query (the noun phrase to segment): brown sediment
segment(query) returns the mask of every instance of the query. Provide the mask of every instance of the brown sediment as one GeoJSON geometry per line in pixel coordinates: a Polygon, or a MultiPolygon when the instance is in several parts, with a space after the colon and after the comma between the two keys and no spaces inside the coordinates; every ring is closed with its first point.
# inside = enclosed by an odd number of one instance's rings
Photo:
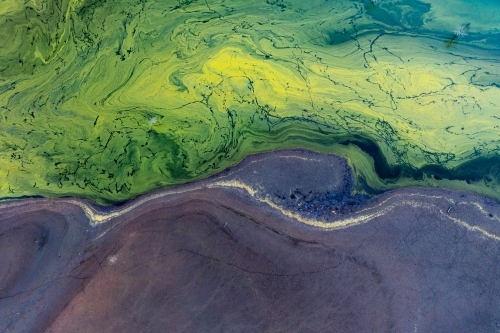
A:
{"type": "Polygon", "coordinates": [[[3,254],[0,260],[0,330],[10,332],[380,332],[492,332],[500,325],[500,289],[498,255],[500,236],[500,207],[496,202],[468,193],[412,188],[392,191],[332,215],[330,219],[297,209],[292,203],[302,204],[321,198],[328,200],[349,199],[349,169],[345,160],[335,156],[299,151],[285,151],[252,156],[238,166],[207,180],[145,196],[123,206],[102,213],[98,208],[82,210],[89,203],[65,199],[44,199],[4,203],[1,208],[0,239],[3,254]],[[302,201],[289,197],[298,189],[304,196],[302,201]]]}

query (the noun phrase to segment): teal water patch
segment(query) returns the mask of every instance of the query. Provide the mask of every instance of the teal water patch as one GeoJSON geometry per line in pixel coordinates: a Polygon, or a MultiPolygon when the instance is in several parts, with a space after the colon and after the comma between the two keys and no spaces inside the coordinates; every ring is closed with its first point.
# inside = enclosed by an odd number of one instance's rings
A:
{"type": "Polygon", "coordinates": [[[452,0],[448,1],[429,0],[420,0],[430,5],[432,9],[424,16],[425,25],[428,29],[435,30],[439,29],[451,31],[457,26],[457,22],[470,22],[477,33],[487,34],[492,33],[500,33],[500,27],[498,22],[500,22],[500,7],[498,1],[493,0],[477,1],[452,0]]]}

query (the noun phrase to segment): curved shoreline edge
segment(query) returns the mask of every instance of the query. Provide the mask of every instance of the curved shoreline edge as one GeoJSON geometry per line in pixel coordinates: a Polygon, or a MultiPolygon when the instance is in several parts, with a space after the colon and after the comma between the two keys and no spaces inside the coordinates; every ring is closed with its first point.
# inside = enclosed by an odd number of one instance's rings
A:
{"type": "Polygon", "coordinates": [[[192,332],[242,330],[246,327],[261,332],[288,331],[324,332],[333,329],[344,332],[423,331],[491,331],[499,325],[500,289],[498,255],[500,236],[500,205],[493,200],[469,193],[435,189],[409,188],[390,191],[373,198],[350,196],[352,186],[351,171],[345,159],[301,150],[290,150],[250,156],[239,165],[209,179],[145,195],[118,207],[100,207],[86,200],[66,198],[14,200],[0,203],[0,282],[0,330],[32,332],[144,331],[157,332],[186,330],[192,332]]]}
{"type": "Polygon", "coordinates": [[[351,171],[344,158],[333,155],[320,154],[304,150],[284,150],[275,152],[251,155],[239,164],[207,179],[162,190],[154,191],[115,207],[99,206],[85,199],[71,198],[45,198],[15,199],[0,201],[0,211],[13,210],[32,211],[42,209],[53,209],[57,203],[73,205],[78,207],[82,210],[89,221],[89,225],[94,227],[119,218],[145,205],[155,205],[155,201],[167,203],[175,202],[178,197],[188,197],[204,190],[211,189],[233,190],[241,192],[257,202],[261,203],[287,217],[307,225],[329,230],[337,229],[364,223],[391,212],[395,207],[405,205],[417,208],[428,209],[437,209],[442,216],[468,229],[477,231],[492,239],[500,240],[500,236],[491,233],[481,228],[452,217],[446,211],[456,205],[465,205],[492,221],[500,222],[499,214],[491,214],[485,207],[486,201],[490,209],[493,203],[490,199],[471,193],[466,195],[474,200],[457,200],[457,196],[463,198],[466,192],[457,192],[445,189],[441,190],[411,187],[388,191],[362,203],[352,213],[335,215],[332,220],[326,221],[308,216],[300,213],[296,210],[284,208],[264,190],[256,188],[255,184],[239,179],[236,175],[245,172],[249,165],[256,164],[275,159],[294,159],[299,161],[324,163],[323,158],[333,158],[343,169],[337,172],[350,174],[344,181],[349,191],[352,180],[351,171]],[[441,200],[450,206],[433,205],[425,200],[441,200]]]}

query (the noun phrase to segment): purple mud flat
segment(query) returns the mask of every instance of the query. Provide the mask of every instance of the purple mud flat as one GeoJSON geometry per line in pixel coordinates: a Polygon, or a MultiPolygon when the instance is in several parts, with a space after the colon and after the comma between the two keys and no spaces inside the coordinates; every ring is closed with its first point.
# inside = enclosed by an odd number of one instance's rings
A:
{"type": "Polygon", "coordinates": [[[371,199],[349,196],[352,184],[349,166],[341,157],[294,150],[250,156],[237,166],[206,180],[145,195],[117,208],[91,211],[94,206],[81,199],[29,199],[0,202],[0,332],[477,332],[500,332],[500,204],[474,194],[443,190],[410,188],[392,191],[371,199]],[[100,217],[104,222],[95,224],[100,217]]]}

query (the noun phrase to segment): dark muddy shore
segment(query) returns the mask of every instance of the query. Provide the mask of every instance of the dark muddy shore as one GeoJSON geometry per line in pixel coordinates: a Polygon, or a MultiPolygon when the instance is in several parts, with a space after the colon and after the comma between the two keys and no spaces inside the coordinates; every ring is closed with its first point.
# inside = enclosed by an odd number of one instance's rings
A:
{"type": "Polygon", "coordinates": [[[209,179],[168,190],[151,193],[119,207],[101,212],[96,205],[93,211],[86,201],[67,199],[32,199],[0,202],[0,331],[11,332],[495,332],[500,330],[500,219],[500,204],[470,193],[413,188],[392,191],[371,199],[359,196],[351,196],[352,182],[348,165],[343,158],[302,151],[283,151],[248,157],[239,165],[209,179]]]}

